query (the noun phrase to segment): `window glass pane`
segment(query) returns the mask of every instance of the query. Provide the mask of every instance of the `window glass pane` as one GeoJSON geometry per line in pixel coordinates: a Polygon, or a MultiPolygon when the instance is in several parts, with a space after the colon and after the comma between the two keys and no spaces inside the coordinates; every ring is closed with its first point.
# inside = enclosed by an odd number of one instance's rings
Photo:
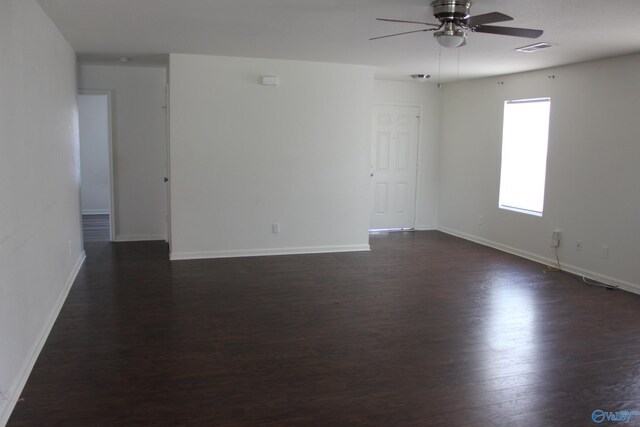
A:
{"type": "Polygon", "coordinates": [[[503,132],[501,178],[499,204],[500,208],[510,209],[541,216],[543,211],[547,153],[549,129],[550,103],[549,98],[531,100],[509,101],[505,102],[503,132]]]}

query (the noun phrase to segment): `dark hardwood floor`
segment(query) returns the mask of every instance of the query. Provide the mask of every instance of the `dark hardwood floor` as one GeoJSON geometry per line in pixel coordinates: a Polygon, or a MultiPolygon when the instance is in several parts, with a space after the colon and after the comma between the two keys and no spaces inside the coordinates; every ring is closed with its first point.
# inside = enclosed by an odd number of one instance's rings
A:
{"type": "MultiPolygon", "coordinates": [[[[372,252],[168,262],[166,245],[158,242],[125,243],[86,242],[87,258],[9,422],[9,426],[338,426],[590,426],[592,411],[640,410],[640,296],[588,286],[563,273],[543,274],[543,266],[437,232],[418,232],[371,236],[372,252]]],[[[640,425],[639,415],[626,425],[640,425]]]]}

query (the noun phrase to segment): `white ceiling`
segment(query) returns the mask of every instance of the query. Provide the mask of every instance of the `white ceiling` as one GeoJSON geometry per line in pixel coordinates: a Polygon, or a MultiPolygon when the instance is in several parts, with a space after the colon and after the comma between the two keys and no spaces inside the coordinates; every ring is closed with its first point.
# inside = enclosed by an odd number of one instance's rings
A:
{"type": "Polygon", "coordinates": [[[166,53],[186,53],[287,59],[368,65],[376,67],[377,78],[404,79],[412,73],[429,73],[435,81],[441,68],[441,82],[504,74],[631,53],[640,52],[640,32],[637,28],[640,9],[640,0],[475,0],[471,9],[472,15],[498,11],[514,17],[514,21],[496,24],[545,30],[545,35],[536,40],[476,33],[469,35],[468,46],[455,50],[443,49],[439,68],[439,46],[429,32],[419,33],[373,41],[367,40],[372,37],[421,28],[417,25],[379,22],[376,17],[434,22],[428,0],[37,0],[80,56],[93,59],[129,56],[147,58],[163,58],[166,53]],[[557,44],[554,48],[530,54],[518,53],[513,49],[539,41],[557,44]]]}

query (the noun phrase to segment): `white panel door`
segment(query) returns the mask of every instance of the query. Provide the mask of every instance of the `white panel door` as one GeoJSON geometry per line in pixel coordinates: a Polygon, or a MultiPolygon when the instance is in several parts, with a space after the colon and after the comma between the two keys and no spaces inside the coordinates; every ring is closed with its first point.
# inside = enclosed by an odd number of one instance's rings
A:
{"type": "Polygon", "coordinates": [[[376,106],[374,110],[371,167],[371,212],[370,229],[414,229],[415,217],[417,168],[419,113],[419,107],[385,106],[376,106]]]}

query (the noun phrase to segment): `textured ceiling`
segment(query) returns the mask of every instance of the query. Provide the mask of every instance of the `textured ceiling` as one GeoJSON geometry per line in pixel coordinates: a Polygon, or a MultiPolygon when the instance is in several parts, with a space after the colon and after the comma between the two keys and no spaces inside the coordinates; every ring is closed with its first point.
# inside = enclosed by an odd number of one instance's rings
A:
{"type": "Polygon", "coordinates": [[[441,59],[439,46],[430,33],[426,32],[373,41],[368,41],[371,37],[421,28],[415,25],[378,22],[376,17],[433,21],[429,0],[93,0],[38,0],[44,9],[78,53],[94,60],[125,55],[146,58],[165,58],[161,54],[184,53],[287,59],[368,65],[376,68],[376,77],[401,79],[412,73],[429,73],[436,80],[448,81],[511,73],[631,53],[640,52],[640,33],[636,28],[640,10],[640,0],[479,0],[472,2],[472,15],[498,11],[514,17],[514,21],[496,24],[541,29],[546,33],[536,40],[476,33],[469,35],[468,46],[454,50],[443,49],[441,59]],[[553,48],[531,54],[517,53],[513,49],[538,41],[558,44],[553,48]]]}

